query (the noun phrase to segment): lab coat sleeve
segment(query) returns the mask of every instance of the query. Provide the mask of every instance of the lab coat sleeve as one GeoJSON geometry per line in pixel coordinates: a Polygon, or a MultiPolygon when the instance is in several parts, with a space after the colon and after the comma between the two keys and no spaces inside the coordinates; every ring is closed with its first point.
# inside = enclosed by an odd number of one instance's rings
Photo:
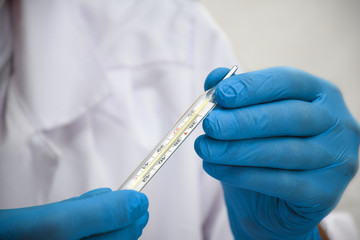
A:
{"type": "Polygon", "coordinates": [[[323,220],[320,224],[320,226],[324,229],[328,236],[330,240],[344,240],[342,239],[351,240],[357,240],[358,238],[358,234],[356,228],[355,223],[352,217],[349,213],[340,211],[335,211],[331,213],[325,218],[323,220]]]}

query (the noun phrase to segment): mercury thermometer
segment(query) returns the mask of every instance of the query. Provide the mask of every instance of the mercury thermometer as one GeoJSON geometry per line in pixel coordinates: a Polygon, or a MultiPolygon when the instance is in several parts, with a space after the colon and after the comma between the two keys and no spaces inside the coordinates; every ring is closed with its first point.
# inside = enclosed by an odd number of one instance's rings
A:
{"type": "MultiPolygon", "coordinates": [[[[216,85],[214,87],[206,91],[197,98],[197,99],[185,113],[162,139],[158,145],[154,148],[144,160],[133,172],[121,186],[119,189],[130,189],[138,191],[141,191],[151,179],[160,169],[165,163],[180,146],[190,134],[209,113],[213,110],[216,105],[215,94],[216,85]]],[[[239,67],[233,66],[223,79],[225,79],[233,75],[239,67]]]]}

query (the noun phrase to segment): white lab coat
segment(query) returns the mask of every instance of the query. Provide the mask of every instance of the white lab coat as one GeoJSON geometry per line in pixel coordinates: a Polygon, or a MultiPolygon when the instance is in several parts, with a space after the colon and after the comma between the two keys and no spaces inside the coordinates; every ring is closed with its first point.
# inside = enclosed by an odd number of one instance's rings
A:
{"type": "MultiPolygon", "coordinates": [[[[178,0],[107,1],[35,0],[31,1],[15,1],[13,5],[15,46],[11,47],[11,41],[2,43],[5,47],[15,49],[14,73],[9,74],[8,69],[2,69],[1,95],[0,188],[0,208],[11,208],[42,204],[76,196],[94,188],[105,187],[117,189],[154,146],[203,90],[203,83],[207,73],[216,66],[231,66],[236,62],[227,41],[200,4],[196,1],[178,0]]],[[[201,161],[194,152],[193,142],[199,131],[191,137],[145,188],[144,193],[148,196],[150,204],[150,220],[143,234],[142,239],[232,239],[219,182],[204,174],[201,161]]],[[[10,52],[1,52],[1,60],[9,62],[10,52]]],[[[8,10],[6,4],[1,11],[8,10]]]]}
{"type": "MultiPolygon", "coordinates": [[[[15,20],[11,28],[9,22],[9,7],[7,3],[0,9],[0,78],[0,208],[13,208],[42,204],[76,196],[92,189],[102,187],[117,189],[192,102],[201,93],[205,76],[212,69],[219,66],[232,66],[236,61],[229,43],[205,10],[198,2],[189,0],[151,0],[105,1],[35,0],[31,1],[15,1],[11,9],[15,20]]],[[[193,149],[193,139],[202,132],[199,128],[154,178],[144,190],[150,201],[150,219],[141,239],[232,239],[222,195],[220,184],[205,174],[200,161],[193,149]]]]}

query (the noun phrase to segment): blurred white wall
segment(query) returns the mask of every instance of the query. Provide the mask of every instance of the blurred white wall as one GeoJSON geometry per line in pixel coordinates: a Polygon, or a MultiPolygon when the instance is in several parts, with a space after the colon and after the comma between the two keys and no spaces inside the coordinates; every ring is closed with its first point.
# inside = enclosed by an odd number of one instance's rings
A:
{"type": "MultiPolygon", "coordinates": [[[[331,81],[340,87],[350,110],[360,122],[360,0],[258,0],[202,0],[202,3],[206,6],[229,37],[243,67],[248,70],[254,70],[272,66],[283,65],[293,66],[307,71],[331,81]]],[[[345,210],[353,213],[359,232],[360,228],[360,174],[358,174],[345,193],[339,205],[337,210],[345,210]]]]}

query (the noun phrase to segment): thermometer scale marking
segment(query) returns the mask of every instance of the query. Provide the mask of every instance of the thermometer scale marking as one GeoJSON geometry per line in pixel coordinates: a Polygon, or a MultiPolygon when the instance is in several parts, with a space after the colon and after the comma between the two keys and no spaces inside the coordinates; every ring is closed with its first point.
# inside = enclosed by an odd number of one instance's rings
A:
{"type": "MultiPolygon", "coordinates": [[[[176,139],[176,135],[180,136],[187,128],[209,102],[209,99],[205,99],[205,100],[196,111],[185,124],[185,125],[177,127],[179,128],[178,132],[174,133],[172,136],[170,140],[160,152],[156,155],[147,168],[150,170],[146,171],[143,171],[140,175],[135,181],[132,185],[132,187],[136,186],[140,180],[141,181],[144,177],[144,176],[152,170],[154,165],[158,162],[159,158],[170,149],[173,145],[175,141],[181,139],[181,137],[177,138],[176,139]]],[[[182,141],[180,140],[179,144],[182,141]]]]}
{"type": "MultiPolygon", "coordinates": [[[[141,191],[151,179],[169,159],[172,155],[180,146],[203,119],[207,116],[216,105],[215,95],[215,86],[202,94],[197,99],[185,113],[176,123],[160,142],[150,153],[145,159],[132,173],[127,180],[123,183],[119,189],[131,189],[141,191]]],[[[223,79],[225,79],[233,75],[237,71],[237,66],[233,66],[223,79]]]]}

